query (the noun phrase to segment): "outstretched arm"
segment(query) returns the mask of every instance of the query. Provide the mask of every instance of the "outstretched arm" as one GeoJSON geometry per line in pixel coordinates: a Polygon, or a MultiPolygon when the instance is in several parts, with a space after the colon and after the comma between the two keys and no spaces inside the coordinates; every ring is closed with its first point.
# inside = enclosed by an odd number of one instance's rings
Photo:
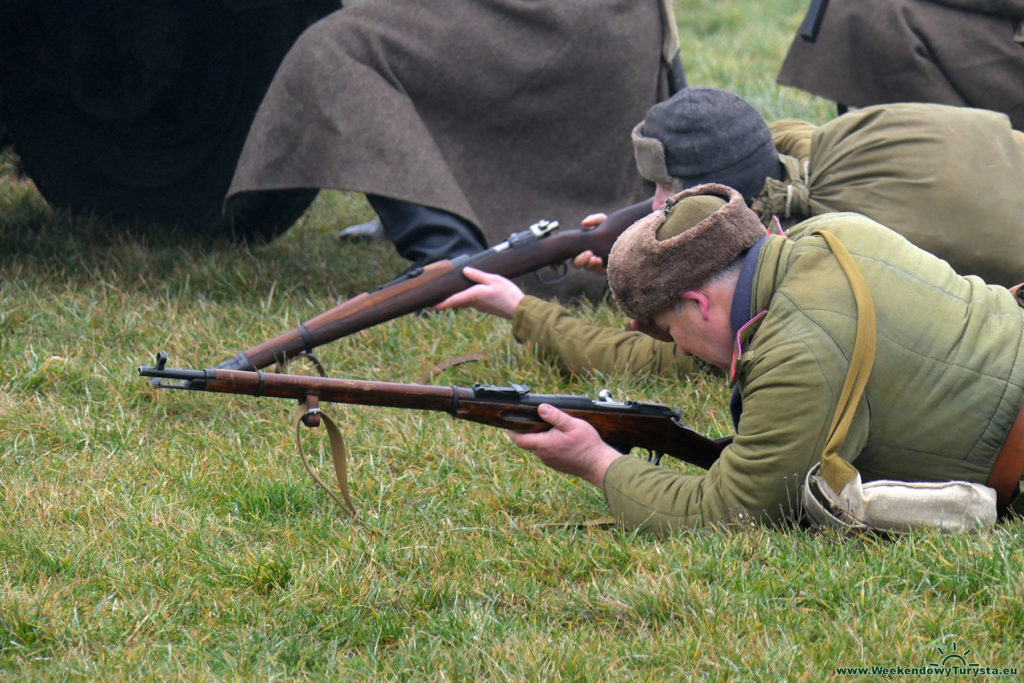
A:
{"type": "Polygon", "coordinates": [[[535,433],[522,433],[508,432],[511,439],[517,446],[533,451],[545,465],[553,469],[582,478],[600,488],[603,484],[605,473],[613,461],[623,455],[602,440],[596,430],[588,423],[573,417],[548,404],[541,404],[538,409],[539,416],[553,427],[547,431],[535,433]]]}
{"type": "Polygon", "coordinates": [[[454,294],[434,306],[434,310],[471,307],[486,313],[509,319],[513,318],[513,313],[524,295],[520,288],[505,277],[467,266],[463,271],[463,276],[477,284],[454,294]]]}

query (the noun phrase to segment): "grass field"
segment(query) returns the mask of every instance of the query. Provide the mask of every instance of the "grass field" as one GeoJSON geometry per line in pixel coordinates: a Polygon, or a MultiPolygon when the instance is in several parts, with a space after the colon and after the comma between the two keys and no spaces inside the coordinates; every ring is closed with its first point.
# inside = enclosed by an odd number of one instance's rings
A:
{"type": "MultiPolygon", "coordinates": [[[[17,177],[8,154],[0,171],[0,679],[212,679],[813,680],[870,674],[838,674],[837,667],[888,667],[888,678],[907,678],[905,670],[956,660],[989,668],[1024,667],[1024,551],[1018,523],[981,535],[949,537],[924,533],[894,540],[759,528],[689,533],[665,541],[617,530],[574,527],[606,512],[598,490],[551,472],[496,430],[429,414],[354,407],[332,408],[348,439],[354,499],[363,524],[354,524],[308,479],[296,454],[287,401],[152,391],[134,372],[159,350],[169,351],[172,365],[204,366],[225,359],[391,277],[406,265],[387,244],[338,245],[337,229],[370,216],[361,196],[324,192],[299,224],[271,245],[240,248],[52,212],[27,180],[17,177]]],[[[538,391],[596,394],[598,390],[680,406],[691,425],[713,435],[729,433],[726,385],[712,376],[685,383],[623,377],[568,376],[511,339],[507,322],[466,311],[393,321],[321,348],[319,355],[332,375],[412,382],[437,360],[483,350],[491,360],[450,368],[436,383],[523,383],[538,391]]],[[[750,99],[768,119],[794,115],[820,122],[832,116],[832,104],[774,85],[774,76],[805,7],[805,0],[676,0],[689,83],[732,88],[750,99]]],[[[593,320],[622,324],[612,305],[604,304],[579,311],[593,320]]],[[[313,451],[323,430],[307,430],[306,447],[313,451]]],[[[313,457],[324,478],[330,476],[330,459],[313,457]]]]}

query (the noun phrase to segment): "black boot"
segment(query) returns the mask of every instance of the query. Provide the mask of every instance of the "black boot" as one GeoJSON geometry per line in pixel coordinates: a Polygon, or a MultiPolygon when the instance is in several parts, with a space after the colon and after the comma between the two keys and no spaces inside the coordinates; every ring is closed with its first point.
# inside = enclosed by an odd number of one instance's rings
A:
{"type": "Polygon", "coordinates": [[[482,234],[474,225],[462,218],[446,211],[378,195],[367,194],[367,199],[379,217],[386,235],[393,243],[401,256],[413,262],[413,267],[423,266],[436,261],[479,252],[486,248],[486,241],[482,234]]]}

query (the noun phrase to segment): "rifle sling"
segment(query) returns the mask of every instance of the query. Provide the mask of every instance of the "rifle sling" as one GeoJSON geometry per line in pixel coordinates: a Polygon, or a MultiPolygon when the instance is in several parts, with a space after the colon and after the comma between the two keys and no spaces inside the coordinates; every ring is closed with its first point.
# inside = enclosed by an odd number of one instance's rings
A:
{"type": "Polygon", "coordinates": [[[875,310],[869,287],[854,259],[844,245],[831,233],[818,229],[812,233],[822,237],[840,265],[850,284],[857,308],[857,324],[854,346],[851,356],[849,369],[839,396],[821,459],[821,469],[822,475],[834,491],[838,492],[858,474],[855,467],[840,457],[839,452],[849,431],[855,413],[871,372],[876,352],[877,334],[875,310]]]}
{"type": "Polygon", "coordinates": [[[415,381],[419,384],[428,384],[435,377],[439,374],[454,366],[469,362],[482,361],[487,361],[491,359],[491,355],[487,353],[467,353],[444,360],[435,364],[424,373],[421,377],[415,381]]]}
{"type": "Polygon", "coordinates": [[[317,474],[313,471],[302,445],[301,436],[301,430],[304,418],[315,411],[309,409],[307,403],[303,402],[298,405],[295,414],[296,437],[298,450],[304,467],[316,484],[321,488],[354,519],[358,521],[353,503],[351,499],[347,479],[347,453],[344,441],[339,429],[331,417],[317,408],[315,412],[323,421],[328,433],[335,474],[343,500],[330,490],[317,474]]]}

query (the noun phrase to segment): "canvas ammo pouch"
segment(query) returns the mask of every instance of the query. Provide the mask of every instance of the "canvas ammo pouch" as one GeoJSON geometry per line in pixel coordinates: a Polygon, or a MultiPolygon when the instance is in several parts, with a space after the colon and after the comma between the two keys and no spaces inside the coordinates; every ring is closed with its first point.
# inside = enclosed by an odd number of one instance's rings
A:
{"type": "Polygon", "coordinates": [[[804,479],[801,498],[805,516],[815,527],[843,529],[870,529],[889,532],[907,532],[917,528],[935,528],[949,533],[976,530],[994,525],[997,515],[997,495],[995,489],[980,484],[964,481],[934,482],[914,482],[879,480],[863,483],[859,471],[838,455],[871,371],[876,349],[876,327],[874,306],[866,281],[844,245],[830,233],[817,230],[831,249],[851,284],[857,307],[858,319],[856,337],[849,370],[843,386],[820,463],[811,468],[804,479]]]}

